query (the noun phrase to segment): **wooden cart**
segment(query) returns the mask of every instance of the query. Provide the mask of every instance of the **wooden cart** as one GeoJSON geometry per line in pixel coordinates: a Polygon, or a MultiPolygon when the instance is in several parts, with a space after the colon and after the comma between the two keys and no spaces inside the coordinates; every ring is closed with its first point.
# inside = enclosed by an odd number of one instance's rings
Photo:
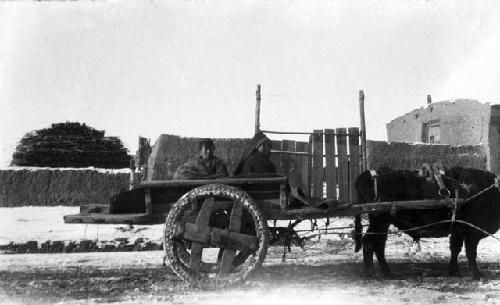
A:
{"type": "Polygon", "coordinates": [[[222,287],[242,281],[261,265],[266,256],[271,236],[267,221],[315,219],[338,216],[345,216],[403,208],[437,209],[450,206],[452,202],[431,200],[414,202],[380,202],[369,204],[357,205],[354,182],[362,170],[366,169],[365,139],[362,102],[360,94],[361,118],[361,127],[316,130],[311,133],[308,142],[284,141],[273,141],[272,159],[283,176],[246,178],[238,177],[210,180],[168,181],[145,181],[120,198],[122,204],[140,207],[133,213],[114,214],[101,207],[91,206],[81,206],[80,214],[64,216],[65,223],[153,224],[165,223],[163,240],[165,255],[175,273],[195,286],[206,288],[222,287]],[[204,253],[216,250],[211,262],[206,262],[204,253]],[[305,195],[297,195],[296,189],[301,189],[305,195]]]}
{"type": "Polygon", "coordinates": [[[297,143],[287,141],[281,142],[282,147],[289,147],[290,151],[274,150],[275,161],[286,175],[280,177],[230,178],[210,180],[162,181],[146,181],[127,193],[131,196],[123,196],[123,204],[133,204],[142,208],[136,213],[112,214],[95,206],[82,206],[80,214],[64,216],[65,223],[153,224],[164,223],[164,251],[172,269],[183,279],[198,287],[209,288],[222,287],[242,281],[262,264],[266,256],[270,237],[268,220],[292,220],[315,219],[338,216],[348,216],[369,212],[386,211],[397,208],[441,208],[450,206],[450,201],[380,202],[370,204],[356,205],[353,183],[360,171],[361,165],[359,154],[359,132],[354,127],[349,134],[342,129],[312,133],[312,153],[296,153],[297,143]],[[301,181],[311,181],[311,193],[317,197],[298,196],[291,190],[301,181]],[[326,155],[315,153],[318,144],[331,146],[333,142],[338,146],[335,154],[326,146],[326,155]],[[219,249],[210,262],[205,262],[203,253],[212,251],[207,248],[219,249]],[[325,169],[321,166],[324,160],[327,165],[325,169]],[[321,196],[325,190],[327,196],[321,196]],[[300,172],[301,165],[305,172],[300,172]]]}

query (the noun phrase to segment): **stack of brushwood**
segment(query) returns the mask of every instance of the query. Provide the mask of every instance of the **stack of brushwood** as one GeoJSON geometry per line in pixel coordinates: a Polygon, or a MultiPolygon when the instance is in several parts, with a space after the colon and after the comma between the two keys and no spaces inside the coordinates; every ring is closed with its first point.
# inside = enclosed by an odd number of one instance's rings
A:
{"type": "Polygon", "coordinates": [[[75,122],[60,123],[52,124],[51,128],[42,129],[28,133],[22,138],[13,156],[12,165],[23,166],[52,167],[87,167],[92,166],[102,168],[123,168],[128,167],[131,159],[119,138],[115,137],[104,137],[104,131],[96,130],[86,125],[75,122]]]}

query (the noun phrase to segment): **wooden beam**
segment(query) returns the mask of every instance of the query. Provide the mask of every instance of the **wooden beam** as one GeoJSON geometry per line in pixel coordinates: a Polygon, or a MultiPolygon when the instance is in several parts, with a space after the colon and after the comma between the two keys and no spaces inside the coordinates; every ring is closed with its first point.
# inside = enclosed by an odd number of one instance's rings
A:
{"type": "Polygon", "coordinates": [[[214,227],[200,225],[192,223],[186,223],[184,227],[179,226],[176,230],[176,236],[181,237],[186,240],[192,241],[192,244],[202,244],[207,247],[218,248],[222,248],[237,251],[248,251],[252,252],[258,249],[258,239],[256,236],[239,233],[231,232],[227,230],[214,227]]]}
{"type": "Polygon", "coordinates": [[[193,187],[207,184],[211,184],[216,183],[232,185],[261,184],[263,183],[268,184],[279,184],[287,182],[287,177],[272,177],[270,178],[264,177],[260,178],[226,178],[214,179],[192,180],[166,180],[146,181],[141,183],[137,188],[160,188],[180,186],[189,186],[193,187]]]}
{"type": "Polygon", "coordinates": [[[350,208],[351,213],[355,214],[362,213],[385,212],[390,211],[394,207],[398,209],[422,210],[437,209],[450,208],[452,204],[450,199],[446,200],[434,200],[431,199],[427,200],[411,200],[407,201],[387,202],[379,202],[360,204],[352,205],[350,208]]]}

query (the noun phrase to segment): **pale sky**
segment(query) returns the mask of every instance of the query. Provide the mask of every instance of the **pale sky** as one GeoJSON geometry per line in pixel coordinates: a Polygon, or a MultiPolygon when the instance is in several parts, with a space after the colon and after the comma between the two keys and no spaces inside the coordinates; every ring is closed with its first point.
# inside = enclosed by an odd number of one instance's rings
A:
{"type": "Polygon", "coordinates": [[[386,122],[426,104],[426,95],[431,94],[434,101],[462,98],[478,99],[482,102],[500,103],[500,1],[180,1],[146,1],[0,2],[0,165],[8,165],[18,141],[29,131],[48,127],[54,122],[77,121],[105,131],[107,136],[119,136],[131,153],[136,151],[138,135],[149,137],[154,142],[161,133],[208,137],[249,137],[253,136],[256,84],[262,84],[262,106],[261,123],[263,129],[298,131],[359,125],[358,90],[365,90],[368,139],[386,140],[386,122]]]}

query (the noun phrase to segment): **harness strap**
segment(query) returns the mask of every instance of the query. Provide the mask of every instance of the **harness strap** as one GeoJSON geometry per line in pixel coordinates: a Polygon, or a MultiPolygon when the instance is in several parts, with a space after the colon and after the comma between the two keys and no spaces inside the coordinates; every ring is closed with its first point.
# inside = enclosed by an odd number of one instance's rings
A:
{"type": "Polygon", "coordinates": [[[370,174],[374,182],[374,190],[375,198],[373,198],[377,201],[379,201],[378,190],[378,182],[377,184],[378,178],[378,173],[374,170],[369,170],[370,174]]]}
{"type": "Polygon", "coordinates": [[[439,187],[439,192],[438,190],[439,195],[443,196],[448,197],[451,195],[449,190],[446,187],[443,181],[441,174],[442,171],[437,168],[435,164],[433,165],[432,166],[432,170],[434,178],[436,181],[439,187]],[[447,193],[442,193],[445,192],[447,193]]]}

